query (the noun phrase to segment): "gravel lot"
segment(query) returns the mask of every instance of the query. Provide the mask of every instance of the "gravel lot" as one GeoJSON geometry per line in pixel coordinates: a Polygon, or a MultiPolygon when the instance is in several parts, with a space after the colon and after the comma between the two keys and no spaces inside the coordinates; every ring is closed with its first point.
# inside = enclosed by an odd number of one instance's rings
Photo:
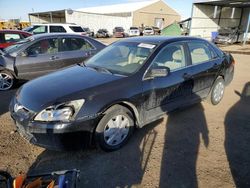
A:
{"type": "Polygon", "coordinates": [[[81,170],[81,176],[80,187],[212,187],[250,187],[250,102],[250,97],[240,97],[244,87],[248,85],[250,88],[250,56],[242,55],[234,55],[236,62],[236,67],[235,78],[229,87],[227,87],[223,101],[217,106],[212,106],[204,102],[185,109],[179,110],[172,113],[162,119],[147,126],[135,132],[132,138],[125,147],[120,150],[115,152],[107,153],[94,149],[90,149],[85,151],[69,152],[61,152],[49,151],[29,144],[16,132],[8,112],[8,104],[16,89],[9,91],[0,93],[0,168],[7,170],[14,176],[23,172],[33,173],[57,170],[77,168],[81,170]]]}

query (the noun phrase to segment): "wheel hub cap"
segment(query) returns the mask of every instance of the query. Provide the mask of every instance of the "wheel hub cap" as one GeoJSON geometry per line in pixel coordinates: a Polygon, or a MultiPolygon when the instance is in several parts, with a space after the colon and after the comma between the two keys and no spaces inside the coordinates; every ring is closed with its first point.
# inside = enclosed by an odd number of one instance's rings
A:
{"type": "Polygon", "coordinates": [[[114,146],[119,144],[123,142],[128,135],[129,131],[129,127],[130,125],[129,120],[126,116],[120,115],[118,115],[109,120],[104,130],[104,139],[107,145],[114,146]]]}
{"type": "Polygon", "coordinates": [[[214,93],[214,100],[217,102],[221,100],[223,96],[224,92],[224,85],[220,82],[215,86],[214,93]]]}
{"type": "Polygon", "coordinates": [[[12,87],[13,83],[13,81],[12,77],[5,73],[0,73],[0,90],[7,90],[12,87]]]}

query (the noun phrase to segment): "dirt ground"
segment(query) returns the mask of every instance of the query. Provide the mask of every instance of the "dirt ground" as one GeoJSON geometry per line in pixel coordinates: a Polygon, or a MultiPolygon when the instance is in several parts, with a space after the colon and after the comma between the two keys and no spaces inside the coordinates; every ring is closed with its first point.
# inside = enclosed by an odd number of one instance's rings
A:
{"type": "Polygon", "coordinates": [[[222,102],[217,106],[212,106],[204,102],[185,109],[179,110],[172,113],[160,120],[135,131],[134,135],[125,147],[118,151],[108,153],[95,149],[90,149],[85,151],[65,152],[61,152],[49,151],[29,144],[16,132],[9,115],[8,108],[9,101],[16,91],[15,89],[10,91],[0,93],[0,168],[7,170],[14,176],[22,172],[37,173],[50,171],[76,168],[81,170],[80,180],[80,187],[183,187],[229,187],[250,187],[250,101],[249,97],[240,97],[244,87],[250,85],[250,56],[242,55],[234,55],[236,62],[236,68],[235,77],[230,86],[226,88],[225,95],[222,102]]]}

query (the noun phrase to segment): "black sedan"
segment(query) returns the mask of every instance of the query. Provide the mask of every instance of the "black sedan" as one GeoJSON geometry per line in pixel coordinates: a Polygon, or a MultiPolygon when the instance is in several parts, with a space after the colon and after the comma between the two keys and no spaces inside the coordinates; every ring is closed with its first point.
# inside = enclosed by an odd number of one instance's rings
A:
{"type": "Polygon", "coordinates": [[[233,78],[234,70],[234,60],[231,55],[223,52],[215,46],[204,40],[195,38],[183,37],[178,38],[156,37],[138,37],[119,41],[109,46],[91,58],[84,64],[78,65],[31,81],[18,90],[10,105],[10,112],[20,133],[32,143],[44,147],[52,149],[72,149],[76,146],[82,146],[95,142],[103,149],[110,151],[115,150],[124,145],[132,134],[135,127],[140,128],[174,109],[196,103],[206,99],[215,106],[222,100],[226,84],[227,86],[233,78]]]}
{"type": "Polygon", "coordinates": [[[88,58],[105,47],[105,45],[89,37],[72,34],[41,34],[26,38],[15,45],[4,49],[0,54],[0,90],[8,90],[14,85],[16,80],[29,80],[39,76],[44,75],[53,71],[79,63],[88,58]]]}

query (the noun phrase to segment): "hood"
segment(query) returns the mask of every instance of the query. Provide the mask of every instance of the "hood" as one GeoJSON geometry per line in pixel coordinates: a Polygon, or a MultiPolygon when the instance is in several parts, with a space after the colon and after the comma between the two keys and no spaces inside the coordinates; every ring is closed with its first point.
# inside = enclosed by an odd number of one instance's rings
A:
{"type": "Polygon", "coordinates": [[[87,89],[91,88],[107,83],[120,79],[125,78],[122,76],[114,75],[106,73],[96,71],[87,67],[76,66],[44,76],[31,81],[23,85],[17,93],[16,95],[17,101],[25,107],[35,112],[37,112],[57,102],[66,102],[70,100],[74,100],[88,97],[83,94],[87,89]],[[78,96],[75,98],[73,97],[78,96]]]}

